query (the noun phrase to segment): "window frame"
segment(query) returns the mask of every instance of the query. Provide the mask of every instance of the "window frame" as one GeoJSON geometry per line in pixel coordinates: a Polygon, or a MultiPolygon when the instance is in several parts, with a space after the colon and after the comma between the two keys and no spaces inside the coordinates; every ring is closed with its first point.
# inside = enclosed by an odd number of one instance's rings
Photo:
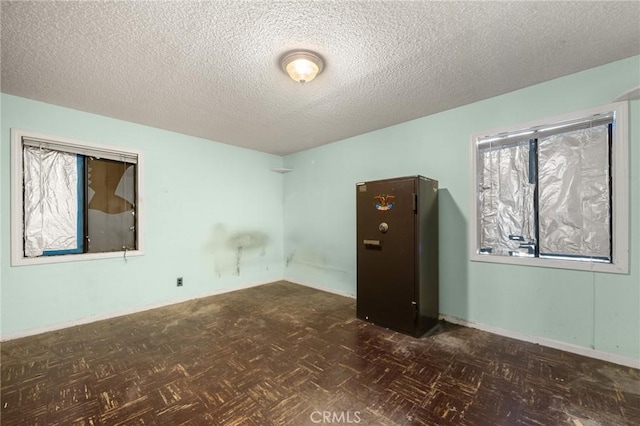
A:
{"type": "Polygon", "coordinates": [[[11,213],[10,217],[11,233],[11,266],[20,266],[71,262],[137,256],[144,255],[144,178],[144,160],[142,151],[134,149],[44,134],[12,128],[11,133],[11,213]],[[59,151],[65,151],[64,146],[72,148],[81,152],[87,151],[95,154],[102,152],[107,156],[120,155],[128,158],[135,157],[137,173],[136,182],[136,228],[137,248],[133,250],[96,253],[86,253],[51,255],[35,257],[24,257],[24,230],[23,159],[23,138],[41,140],[45,143],[50,143],[53,148],[60,147],[59,151]]]}
{"type": "Polygon", "coordinates": [[[629,193],[629,137],[628,102],[617,102],[596,107],[528,122],[515,124],[481,132],[475,132],[470,135],[471,158],[471,208],[469,232],[469,253],[471,261],[554,268],[625,274],[629,274],[629,210],[630,206],[629,193]],[[611,144],[611,186],[612,258],[611,263],[533,257],[502,256],[487,254],[480,254],[480,237],[478,191],[478,158],[477,140],[495,137],[502,137],[508,134],[524,133],[532,130],[578,120],[600,114],[614,113],[614,123],[611,144]]]}

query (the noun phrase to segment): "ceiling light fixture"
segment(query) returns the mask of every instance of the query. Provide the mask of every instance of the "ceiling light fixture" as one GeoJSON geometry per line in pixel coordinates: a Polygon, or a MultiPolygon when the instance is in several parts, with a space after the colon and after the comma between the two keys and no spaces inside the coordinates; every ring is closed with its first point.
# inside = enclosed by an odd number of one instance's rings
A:
{"type": "Polygon", "coordinates": [[[293,51],[288,53],[282,58],[281,63],[282,69],[294,80],[301,83],[309,82],[315,78],[323,69],[323,61],[319,55],[315,53],[307,51],[293,51]]]}

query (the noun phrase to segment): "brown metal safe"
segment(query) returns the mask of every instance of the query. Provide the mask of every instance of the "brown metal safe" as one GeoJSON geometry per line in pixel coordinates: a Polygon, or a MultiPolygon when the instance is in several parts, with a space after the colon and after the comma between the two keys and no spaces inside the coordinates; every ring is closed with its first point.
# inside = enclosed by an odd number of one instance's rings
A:
{"type": "Polygon", "coordinates": [[[426,333],[438,323],[438,181],[420,176],[398,178],[360,183],[356,184],[357,202],[357,318],[417,337],[426,333]]]}

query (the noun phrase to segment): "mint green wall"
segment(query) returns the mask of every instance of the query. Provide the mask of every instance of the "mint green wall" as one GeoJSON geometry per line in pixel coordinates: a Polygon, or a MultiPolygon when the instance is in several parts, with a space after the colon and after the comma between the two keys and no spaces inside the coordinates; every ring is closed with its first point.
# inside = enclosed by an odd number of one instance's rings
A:
{"type": "Polygon", "coordinates": [[[442,314],[512,331],[555,340],[629,357],[640,358],[640,184],[640,101],[632,101],[630,110],[631,136],[630,146],[631,244],[630,275],[620,275],[471,262],[468,256],[468,237],[470,202],[470,134],[476,132],[575,111],[609,103],[619,94],[640,84],[640,57],[634,57],[497,97],[285,157],[284,166],[293,169],[284,180],[285,277],[295,281],[355,295],[355,182],[417,174],[440,180],[440,310],[442,314]]]}
{"type": "Polygon", "coordinates": [[[257,152],[3,94],[1,98],[0,201],[2,337],[99,315],[103,316],[255,283],[272,281],[282,278],[282,176],[269,169],[282,166],[282,157],[257,152]],[[126,264],[123,258],[44,265],[11,267],[9,254],[10,206],[10,128],[18,128],[47,134],[134,148],[143,150],[145,162],[144,181],[146,255],[130,258],[126,264]],[[267,240],[264,249],[244,249],[238,276],[236,269],[236,251],[223,242],[239,232],[251,237],[262,232],[267,240]],[[184,277],[184,287],[176,287],[176,277],[184,277]]]}

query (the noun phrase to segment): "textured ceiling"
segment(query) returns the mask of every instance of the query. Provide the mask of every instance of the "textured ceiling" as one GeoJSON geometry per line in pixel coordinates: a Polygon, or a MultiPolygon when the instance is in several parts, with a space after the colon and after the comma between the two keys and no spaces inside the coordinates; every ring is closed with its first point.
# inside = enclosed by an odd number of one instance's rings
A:
{"type": "Polygon", "coordinates": [[[266,152],[285,154],[317,146],[469,103],[624,58],[640,54],[640,2],[441,2],[419,1],[218,1],[206,2],[2,2],[1,54],[2,92],[266,152]],[[305,86],[291,81],[278,66],[283,52],[298,48],[314,50],[326,59],[325,71],[305,86]]]}

